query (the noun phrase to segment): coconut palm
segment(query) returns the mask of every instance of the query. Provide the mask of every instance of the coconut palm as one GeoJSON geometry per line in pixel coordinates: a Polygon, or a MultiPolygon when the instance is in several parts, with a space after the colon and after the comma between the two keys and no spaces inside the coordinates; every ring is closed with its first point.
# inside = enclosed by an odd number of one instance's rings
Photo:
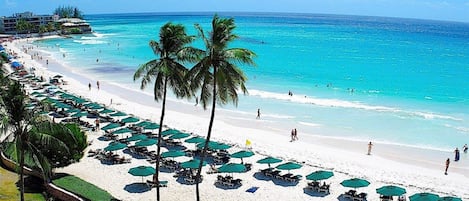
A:
{"type": "Polygon", "coordinates": [[[201,169],[207,150],[211,135],[212,128],[215,116],[216,103],[222,104],[226,104],[231,101],[237,107],[238,99],[238,95],[237,90],[239,89],[245,94],[248,92],[245,86],[246,78],[243,72],[238,66],[238,64],[255,65],[253,59],[255,53],[247,49],[239,48],[233,48],[229,47],[230,43],[239,37],[232,32],[236,27],[233,18],[219,18],[216,14],[212,21],[212,31],[206,35],[201,27],[196,24],[196,28],[204,42],[205,46],[205,50],[202,57],[199,61],[188,73],[188,77],[192,91],[200,91],[200,102],[205,110],[209,103],[212,102],[211,116],[205,143],[196,177],[196,198],[200,201],[199,190],[199,185],[201,169]]]}
{"type": "MultiPolygon", "coordinates": [[[[188,86],[184,78],[188,70],[188,69],[180,63],[187,62],[196,61],[196,49],[186,46],[191,43],[196,37],[187,35],[184,26],[180,24],[167,23],[160,28],[159,41],[151,40],[149,44],[157,58],[147,62],[138,68],[134,75],[134,81],[140,79],[141,79],[141,88],[142,90],[149,84],[154,81],[154,87],[153,91],[155,100],[158,101],[162,100],[162,105],[161,109],[159,133],[161,133],[165,112],[166,97],[168,88],[169,87],[178,98],[186,97],[190,97],[188,86]]],[[[153,178],[155,182],[158,182],[161,143],[162,139],[161,135],[158,135],[156,165],[156,173],[153,178]]],[[[160,200],[160,196],[159,185],[157,185],[157,200],[160,200]]]]}
{"type": "Polygon", "coordinates": [[[2,130],[5,131],[12,131],[7,137],[6,142],[2,142],[2,146],[5,146],[5,151],[10,158],[19,163],[19,167],[17,169],[19,174],[20,200],[24,201],[24,168],[26,163],[30,167],[39,169],[43,175],[45,180],[48,180],[51,171],[51,167],[49,161],[41,152],[36,145],[41,144],[64,152],[68,152],[68,149],[60,139],[52,136],[51,133],[61,132],[62,133],[67,133],[71,131],[59,124],[52,124],[49,122],[34,122],[35,119],[32,112],[26,109],[26,97],[19,83],[15,81],[5,89],[1,91],[2,130]]]}

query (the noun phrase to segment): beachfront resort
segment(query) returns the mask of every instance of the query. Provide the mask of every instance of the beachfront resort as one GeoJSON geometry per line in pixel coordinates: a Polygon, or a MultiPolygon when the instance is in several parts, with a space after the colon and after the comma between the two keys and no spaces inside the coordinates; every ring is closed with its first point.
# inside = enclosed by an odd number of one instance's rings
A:
{"type": "MultiPolygon", "coordinates": [[[[452,160],[448,175],[444,174],[444,160],[408,163],[409,159],[402,156],[408,149],[400,152],[379,143],[333,140],[301,133],[299,137],[290,137],[289,128],[284,131],[273,131],[267,127],[269,116],[258,113],[258,120],[254,114],[250,124],[237,125],[226,111],[218,110],[216,119],[211,112],[215,110],[216,98],[220,98],[221,103],[237,102],[237,93],[244,90],[245,76],[234,64],[227,62],[234,72],[228,84],[222,80],[217,81],[212,76],[214,64],[205,67],[193,58],[208,62],[218,53],[189,46],[194,39],[187,35],[180,24],[165,23],[147,49],[153,50],[159,60],[151,60],[144,64],[138,63],[133,79],[143,88],[152,88],[149,95],[101,80],[92,80],[74,75],[72,71],[56,70],[69,68],[60,59],[66,57],[54,57],[44,48],[39,48],[36,42],[43,40],[55,40],[58,36],[46,38],[15,39],[4,42],[0,48],[5,62],[2,67],[5,76],[2,80],[2,110],[6,116],[13,117],[12,113],[21,112],[27,133],[16,132],[16,127],[2,134],[2,167],[15,172],[19,163],[24,170],[25,177],[37,177],[47,196],[60,200],[268,200],[337,200],[346,201],[383,200],[469,200],[469,192],[464,186],[467,182],[466,154],[459,163],[452,160]],[[69,137],[81,146],[66,149],[78,151],[79,158],[67,158],[65,162],[52,157],[58,165],[47,168],[41,161],[31,161],[22,165],[12,149],[17,150],[26,136],[37,136],[37,122],[64,125],[78,125],[80,131],[73,134],[69,126],[60,134],[49,133],[65,144],[69,137]],[[154,66],[169,70],[168,66],[161,67],[157,62],[164,61],[179,67],[177,55],[184,50],[201,53],[184,58],[196,64],[187,69],[175,68],[173,74],[165,74],[154,66]],[[168,104],[164,104],[170,89],[162,84],[172,84],[176,96],[189,97],[190,103],[181,103],[168,98],[168,104]],[[192,74],[190,82],[195,91],[176,85],[187,74],[192,74]],[[168,38],[182,40],[167,50],[163,49],[168,38]],[[20,102],[8,101],[12,97],[22,97],[20,102]],[[192,99],[197,99],[195,107],[192,99]],[[216,91],[217,87],[225,89],[216,91]]],[[[234,27],[234,18],[213,16],[213,27],[196,27],[201,34],[206,33],[206,37],[218,27],[234,27]]],[[[242,53],[232,54],[243,58],[231,58],[248,65],[254,64],[255,52],[244,48],[242,53]]],[[[53,144],[35,142],[44,149],[63,149],[53,144]]],[[[217,44],[216,38],[202,38],[210,45],[217,44]]],[[[297,95],[284,94],[288,98],[304,98],[297,95]]],[[[224,33],[233,34],[230,29],[224,33]]],[[[34,152],[37,156],[45,154],[34,152]]],[[[15,121],[9,121],[13,127],[15,121]]],[[[74,55],[67,53],[67,58],[74,55]]]]}

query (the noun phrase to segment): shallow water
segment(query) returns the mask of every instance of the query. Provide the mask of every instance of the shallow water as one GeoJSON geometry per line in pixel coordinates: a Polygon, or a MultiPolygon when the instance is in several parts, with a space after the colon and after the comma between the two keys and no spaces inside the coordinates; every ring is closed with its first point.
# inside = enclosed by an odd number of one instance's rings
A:
{"type": "MultiPolygon", "coordinates": [[[[406,19],[327,15],[234,13],[221,15],[235,17],[237,27],[236,32],[241,38],[232,46],[249,48],[257,53],[257,67],[242,67],[249,79],[248,83],[249,95],[240,98],[238,108],[227,106],[222,107],[237,113],[232,118],[250,119],[255,117],[257,108],[261,109],[262,119],[269,121],[271,125],[283,128],[297,128],[301,133],[316,134],[340,138],[396,144],[449,151],[469,141],[469,67],[469,25],[464,23],[429,21],[406,19]],[[288,91],[292,91],[294,96],[287,96],[288,91]]],[[[138,89],[138,83],[133,82],[132,75],[139,65],[154,58],[148,44],[149,39],[158,39],[158,28],[168,21],[184,24],[190,34],[196,34],[193,24],[198,23],[208,30],[212,14],[198,13],[147,14],[135,14],[91,15],[86,17],[96,33],[88,35],[77,35],[69,39],[55,39],[37,42],[55,57],[64,61],[78,73],[84,74],[92,80],[100,80],[138,89]]],[[[194,45],[202,48],[200,39],[194,45]]]]}

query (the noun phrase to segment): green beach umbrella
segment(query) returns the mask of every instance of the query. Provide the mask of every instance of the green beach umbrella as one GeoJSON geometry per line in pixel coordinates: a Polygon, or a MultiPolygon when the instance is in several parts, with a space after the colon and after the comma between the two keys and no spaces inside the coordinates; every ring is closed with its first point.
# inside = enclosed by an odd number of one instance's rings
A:
{"type": "Polygon", "coordinates": [[[222,165],[219,169],[218,167],[218,171],[222,173],[241,173],[246,172],[247,169],[246,168],[243,164],[233,163],[229,163],[222,165]]]}
{"type": "Polygon", "coordinates": [[[345,187],[357,188],[364,187],[368,186],[370,184],[367,180],[356,178],[351,179],[345,180],[341,182],[341,185],[345,187]]]}
{"type": "Polygon", "coordinates": [[[158,124],[154,123],[150,123],[146,125],[142,128],[150,130],[157,129],[160,127],[158,124]]]}
{"type": "Polygon", "coordinates": [[[143,140],[148,138],[146,135],[142,134],[135,134],[130,137],[125,140],[129,142],[132,141],[136,141],[143,140]]]}
{"type": "Polygon", "coordinates": [[[81,117],[86,116],[89,114],[86,112],[78,112],[70,116],[75,117],[81,117]]]}
{"type": "Polygon", "coordinates": [[[231,154],[231,157],[236,158],[245,158],[250,157],[255,155],[252,151],[248,151],[242,150],[243,151],[239,151],[235,153],[231,154]]]}
{"type": "Polygon", "coordinates": [[[71,106],[67,104],[59,102],[54,104],[56,105],[53,107],[60,108],[71,108],[71,106]]]}
{"type": "Polygon", "coordinates": [[[139,146],[141,147],[146,146],[150,146],[155,144],[159,141],[156,139],[146,138],[148,139],[144,139],[135,143],[135,146],[139,146]]]}
{"type": "MultiPolygon", "coordinates": [[[[187,161],[180,164],[182,168],[198,169],[200,162],[201,161],[197,159],[194,159],[187,161]]],[[[204,161],[202,166],[205,166],[207,163],[204,161]]]]}
{"type": "Polygon", "coordinates": [[[439,200],[437,201],[462,201],[462,199],[460,198],[448,196],[444,197],[439,198],[439,200]]]}
{"type": "Polygon", "coordinates": [[[198,143],[196,144],[203,142],[205,142],[205,138],[200,137],[196,136],[197,137],[193,137],[185,140],[186,143],[198,143]]]}
{"type": "Polygon", "coordinates": [[[93,109],[96,110],[104,108],[104,106],[98,104],[96,105],[90,106],[89,109],[93,109]]]}
{"type": "Polygon", "coordinates": [[[169,137],[169,139],[179,139],[186,138],[190,136],[190,134],[184,133],[176,133],[178,134],[174,134],[169,137]]]}
{"type": "Polygon", "coordinates": [[[143,127],[150,124],[151,123],[153,122],[145,121],[141,121],[143,122],[140,122],[136,124],[135,125],[135,126],[142,127],[143,127]]]}
{"type": "Polygon", "coordinates": [[[169,151],[161,153],[161,157],[163,158],[172,157],[178,157],[187,155],[185,153],[185,152],[177,150],[172,150],[170,151],[169,151]]]}
{"type": "Polygon", "coordinates": [[[139,119],[134,117],[129,117],[122,119],[121,122],[126,123],[134,123],[139,121],[139,119]]]}
{"type": "Polygon", "coordinates": [[[277,158],[271,157],[266,157],[266,158],[258,160],[257,163],[264,164],[268,164],[269,168],[270,166],[270,164],[277,163],[283,162],[282,161],[282,160],[277,158]]]}
{"type": "Polygon", "coordinates": [[[128,115],[124,113],[119,111],[120,112],[113,113],[109,115],[113,117],[123,116],[127,116],[128,115]]]}
{"type": "Polygon", "coordinates": [[[30,94],[34,96],[37,95],[42,94],[42,93],[35,91],[30,94]]]}
{"type": "Polygon", "coordinates": [[[137,167],[136,167],[129,169],[128,173],[129,173],[134,176],[147,176],[155,174],[156,172],[155,168],[150,166],[139,166],[137,167]]]}
{"type": "Polygon", "coordinates": [[[326,171],[321,170],[313,172],[306,176],[306,179],[310,180],[314,180],[315,181],[327,179],[333,176],[334,175],[333,172],[329,171],[326,171]]]}
{"type": "Polygon", "coordinates": [[[128,128],[122,128],[118,130],[117,130],[111,133],[114,134],[121,134],[133,132],[134,131],[128,128]]]}
{"type": "Polygon", "coordinates": [[[134,176],[142,176],[142,183],[143,181],[143,177],[145,176],[149,176],[155,174],[156,172],[155,168],[154,168],[150,166],[140,166],[136,167],[129,169],[128,173],[134,176]]]}
{"type": "Polygon", "coordinates": [[[127,145],[119,142],[111,142],[108,146],[103,149],[106,151],[113,151],[123,149],[126,147],[127,147],[127,145]]]}
{"type": "Polygon", "coordinates": [[[384,196],[398,196],[402,195],[406,193],[406,190],[403,188],[396,186],[390,185],[386,185],[388,186],[384,186],[377,189],[376,190],[377,193],[384,196]]]}
{"type": "Polygon", "coordinates": [[[162,137],[169,135],[175,134],[177,133],[181,133],[181,131],[174,129],[169,129],[161,132],[161,136],[164,136],[162,137]]]}
{"type": "Polygon", "coordinates": [[[105,109],[101,111],[99,111],[99,113],[104,114],[115,112],[115,111],[109,109],[105,109]]]}
{"type": "Polygon", "coordinates": [[[87,100],[81,98],[75,97],[71,98],[72,102],[73,100],[74,102],[79,104],[87,102],[87,100]]]}
{"type": "Polygon", "coordinates": [[[409,197],[410,199],[410,201],[438,201],[440,199],[438,195],[430,193],[417,193],[409,197]]]}
{"type": "Polygon", "coordinates": [[[116,128],[121,127],[121,125],[117,123],[111,123],[107,125],[100,129],[105,131],[107,130],[116,128]]]}
{"type": "Polygon", "coordinates": [[[284,170],[289,170],[298,169],[302,167],[302,165],[297,163],[290,162],[286,162],[288,163],[281,164],[276,167],[277,169],[284,170]]]}
{"type": "Polygon", "coordinates": [[[247,151],[243,150],[241,151],[239,151],[233,154],[231,154],[231,157],[234,158],[240,158],[242,163],[243,163],[243,158],[245,158],[253,156],[255,154],[251,151],[247,151]]]}
{"type": "MultiPolygon", "coordinates": [[[[209,141],[208,146],[209,149],[214,150],[225,150],[231,148],[231,146],[226,144],[212,141],[209,141]]],[[[204,148],[205,144],[205,142],[197,144],[197,148],[202,149],[204,148]]]]}

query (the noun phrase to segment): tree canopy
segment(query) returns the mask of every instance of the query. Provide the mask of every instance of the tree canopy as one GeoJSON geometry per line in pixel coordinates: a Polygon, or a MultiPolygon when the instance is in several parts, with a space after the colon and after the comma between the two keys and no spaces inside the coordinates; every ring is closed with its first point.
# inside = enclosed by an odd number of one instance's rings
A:
{"type": "Polygon", "coordinates": [[[61,19],[62,18],[76,18],[83,19],[83,15],[82,11],[77,8],[78,7],[70,6],[60,6],[54,10],[54,14],[59,15],[61,19]]]}

